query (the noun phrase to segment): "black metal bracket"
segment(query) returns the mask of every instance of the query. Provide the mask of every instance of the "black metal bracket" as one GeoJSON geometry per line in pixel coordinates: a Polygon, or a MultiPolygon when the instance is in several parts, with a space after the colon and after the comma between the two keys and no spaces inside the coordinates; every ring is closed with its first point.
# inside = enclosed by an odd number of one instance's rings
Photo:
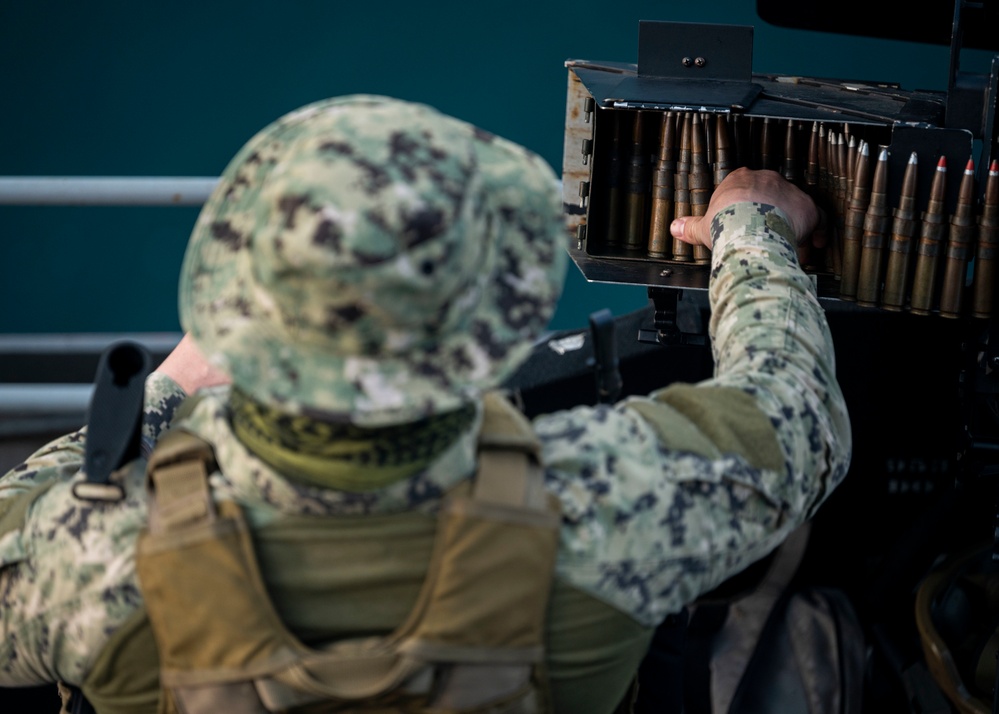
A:
{"type": "Polygon", "coordinates": [[[604,103],[620,107],[651,108],[684,107],[726,112],[732,109],[743,109],[751,105],[762,88],[752,81],[753,26],[647,21],[639,21],[639,57],[636,75],[623,78],[612,91],[613,97],[604,103]]]}
{"type": "Polygon", "coordinates": [[[968,19],[967,11],[977,11],[971,21],[983,22],[986,16],[983,3],[970,0],[954,0],[954,10],[951,35],[947,93],[946,122],[947,127],[966,129],[972,132],[975,138],[981,140],[983,144],[977,167],[978,181],[982,183],[992,161],[996,139],[996,107],[999,88],[999,55],[994,55],[989,74],[971,73],[961,70],[961,55],[965,45],[964,40],[965,30],[968,19]]]}
{"type": "Polygon", "coordinates": [[[684,333],[678,323],[678,304],[682,297],[682,290],[670,287],[648,286],[648,294],[654,308],[653,329],[645,328],[639,328],[638,341],[645,343],[656,343],[664,345],[703,345],[707,343],[707,336],[699,333],[684,333]]]}
{"type": "Polygon", "coordinates": [[[616,402],[620,395],[623,385],[619,367],[619,362],[615,332],[615,323],[613,315],[608,308],[590,314],[589,319],[593,348],[593,356],[590,362],[595,374],[597,402],[607,404],[616,402]]]}

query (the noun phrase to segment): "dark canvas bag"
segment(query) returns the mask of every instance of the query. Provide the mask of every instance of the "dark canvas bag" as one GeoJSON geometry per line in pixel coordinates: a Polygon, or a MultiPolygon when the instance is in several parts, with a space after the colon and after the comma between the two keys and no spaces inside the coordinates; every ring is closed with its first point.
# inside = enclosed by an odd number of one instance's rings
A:
{"type": "Polygon", "coordinates": [[[694,603],[663,632],[663,646],[658,658],[670,671],[658,671],[647,662],[640,674],[636,710],[637,714],[851,714],[861,711],[865,650],[864,634],[852,604],[844,593],[836,589],[795,585],[794,578],[807,546],[811,524],[807,523],[795,530],[773,554],[761,579],[750,588],[722,596],[709,595],[694,603]],[[673,690],[668,692],[659,684],[666,684],[673,690]],[[647,691],[643,698],[643,676],[647,691]]]}

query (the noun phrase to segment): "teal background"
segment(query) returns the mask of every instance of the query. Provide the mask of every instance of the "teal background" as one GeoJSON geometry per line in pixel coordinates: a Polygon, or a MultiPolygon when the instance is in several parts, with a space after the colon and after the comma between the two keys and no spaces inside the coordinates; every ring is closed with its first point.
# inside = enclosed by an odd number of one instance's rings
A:
{"type": "MultiPolygon", "coordinates": [[[[778,28],[758,20],[754,2],[745,0],[574,2],[337,2],[317,0],[178,0],[168,3],[113,0],[84,3],[0,1],[0,176],[217,176],[237,149],[257,130],[289,110],[321,98],[355,92],[378,93],[422,101],[532,148],[560,170],[566,87],[566,58],[636,62],[639,20],[754,24],[754,71],[900,82],[905,89],[944,89],[947,78],[947,47],[778,28]]],[[[198,208],[0,207],[0,333],[177,331],[176,283],[186,241],[198,208]]],[[[556,329],[584,326],[589,313],[607,306],[618,315],[646,304],[644,288],[589,284],[570,265],[565,294],[551,326],[556,329]]],[[[987,70],[988,53],[973,51],[961,68],[987,70]]]]}

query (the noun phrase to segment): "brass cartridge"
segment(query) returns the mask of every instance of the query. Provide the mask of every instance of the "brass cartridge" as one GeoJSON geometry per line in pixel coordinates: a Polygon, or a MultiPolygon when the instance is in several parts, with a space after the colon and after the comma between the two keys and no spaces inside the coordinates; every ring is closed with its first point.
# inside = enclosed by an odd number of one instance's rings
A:
{"type": "Polygon", "coordinates": [[[760,161],[759,165],[761,169],[771,170],[775,168],[774,147],[774,134],[775,122],[768,117],[764,117],[760,131],[760,161]]]}
{"type": "MultiPolygon", "coordinates": [[[[820,192],[819,180],[820,168],[819,163],[820,155],[819,146],[820,122],[813,122],[811,128],[808,144],[807,155],[803,178],[803,189],[813,200],[821,210],[826,211],[820,192]]],[[[806,267],[810,270],[817,270],[825,266],[829,250],[827,238],[826,247],[809,252],[809,265],[806,267]]],[[[828,228],[824,225],[823,229],[828,236],[828,228]]]]}
{"type": "Polygon", "coordinates": [[[792,183],[796,184],[800,184],[800,168],[797,157],[796,136],[796,126],[793,120],[788,120],[786,128],[784,146],[784,153],[782,163],[781,172],[785,179],[792,183]]]}
{"type": "Polygon", "coordinates": [[[916,205],[916,199],[918,156],[913,150],[905,169],[898,207],[894,211],[891,235],[888,247],[888,255],[882,304],[885,309],[893,311],[901,311],[905,305],[908,289],[913,241],[917,225],[918,213],[916,205]]]}
{"type": "Polygon", "coordinates": [[[806,167],[804,177],[804,183],[808,191],[813,198],[817,198],[817,194],[819,181],[819,151],[818,147],[819,131],[819,122],[813,122],[809,143],[808,153],[806,167]]]}
{"type": "Polygon", "coordinates": [[[715,128],[716,122],[714,113],[705,111],[702,115],[702,120],[706,161],[709,171],[713,171],[713,160],[716,154],[715,142],[717,137],[715,128]]]}
{"type": "Polygon", "coordinates": [[[672,239],[669,229],[673,217],[676,163],[676,116],[673,111],[663,113],[658,156],[652,176],[650,231],[648,245],[649,257],[662,258],[670,257],[668,250],[672,239]]]}
{"type": "Polygon", "coordinates": [[[830,183],[829,176],[828,144],[827,131],[825,125],[820,123],[818,131],[818,141],[817,146],[818,154],[817,158],[818,172],[818,196],[822,206],[828,206],[829,187],[830,183]]]}
{"type": "Polygon", "coordinates": [[[994,309],[995,294],[994,290],[995,264],[999,251],[999,162],[993,160],[987,176],[981,212],[978,223],[978,239],[975,262],[972,314],[975,318],[990,318],[994,309]]]}
{"type": "Polygon", "coordinates": [[[649,154],[644,145],[644,112],[635,110],[632,125],[632,139],[627,168],[626,197],[624,236],[624,247],[629,250],[647,249],[646,221],[647,217],[647,203],[650,191],[650,177],[649,154]]]}
{"type": "Polygon", "coordinates": [[[920,236],[917,243],[916,256],[910,305],[910,312],[919,315],[929,315],[935,305],[940,250],[946,225],[945,199],[947,172],[945,156],[940,156],[933,176],[926,210],[923,212],[920,228],[920,236]]]}
{"type": "Polygon", "coordinates": [[[884,262],[884,249],[891,216],[887,195],[888,167],[888,152],[886,147],[881,147],[873,176],[870,201],[864,218],[863,231],[861,243],[860,268],[857,289],[857,303],[864,306],[877,306],[881,292],[882,269],[884,262]]]}
{"type": "Polygon", "coordinates": [[[734,167],[734,153],[726,115],[720,114],[716,119],[715,125],[714,184],[716,188],[734,167]]]}
{"type": "Polygon", "coordinates": [[[842,235],[842,269],[840,287],[840,298],[849,301],[855,301],[857,297],[860,264],[861,246],[864,218],[870,198],[870,182],[871,176],[868,143],[861,142],[855,167],[853,188],[844,219],[844,231],[842,235]]]}
{"type": "Polygon", "coordinates": [[[858,142],[856,136],[850,134],[846,151],[846,176],[847,182],[843,210],[844,216],[849,205],[852,195],[858,157],[858,142]]]}
{"type": "MultiPolygon", "coordinates": [[[[708,166],[704,131],[705,127],[699,115],[695,113],[691,123],[691,161],[689,179],[690,210],[692,216],[705,216],[707,207],[713,187],[713,178],[708,166]]],[[[710,263],[711,256],[710,251],[707,247],[700,244],[693,246],[693,260],[695,264],[705,264],[710,263]]]]}
{"type": "Polygon", "coordinates": [[[974,168],[973,159],[969,158],[960,185],[955,211],[951,217],[946,248],[943,259],[943,272],[940,302],[940,313],[942,317],[957,318],[961,313],[967,278],[967,270],[974,238],[975,226],[974,168]]]}
{"type": "MultiPolygon", "coordinates": [[[[686,112],[677,120],[682,122],[680,129],[680,145],[675,178],[674,209],[676,218],[691,216],[689,181],[689,175],[691,164],[691,138],[692,116],[690,112],[686,112]]],[[[673,259],[677,261],[690,262],[693,257],[693,246],[678,239],[673,239],[673,259]]]]}
{"type": "Polygon", "coordinates": [[[841,133],[837,133],[835,141],[835,185],[836,209],[840,227],[842,227],[842,219],[845,212],[849,197],[848,188],[848,171],[847,166],[848,154],[846,137],[841,133]]]}
{"type": "Polygon", "coordinates": [[[828,221],[829,267],[837,279],[841,279],[842,273],[842,236],[844,228],[846,198],[845,193],[845,147],[841,133],[830,131],[829,136],[829,185],[828,209],[831,214],[828,221]]]}

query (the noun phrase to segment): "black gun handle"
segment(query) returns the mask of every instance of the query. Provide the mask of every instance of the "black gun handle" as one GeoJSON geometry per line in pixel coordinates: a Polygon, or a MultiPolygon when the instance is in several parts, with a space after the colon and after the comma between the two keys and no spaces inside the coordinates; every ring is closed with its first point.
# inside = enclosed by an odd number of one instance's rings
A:
{"type": "Polygon", "coordinates": [[[145,380],[151,370],[151,356],[145,347],[137,343],[125,340],[110,345],[101,356],[95,380],[95,387],[88,410],[87,421],[87,438],[84,462],[85,481],[77,483],[73,490],[75,496],[86,500],[117,501],[125,497],[121,486],[110,482],[110,474],[140,455],[140,450],[145,380]]]}

